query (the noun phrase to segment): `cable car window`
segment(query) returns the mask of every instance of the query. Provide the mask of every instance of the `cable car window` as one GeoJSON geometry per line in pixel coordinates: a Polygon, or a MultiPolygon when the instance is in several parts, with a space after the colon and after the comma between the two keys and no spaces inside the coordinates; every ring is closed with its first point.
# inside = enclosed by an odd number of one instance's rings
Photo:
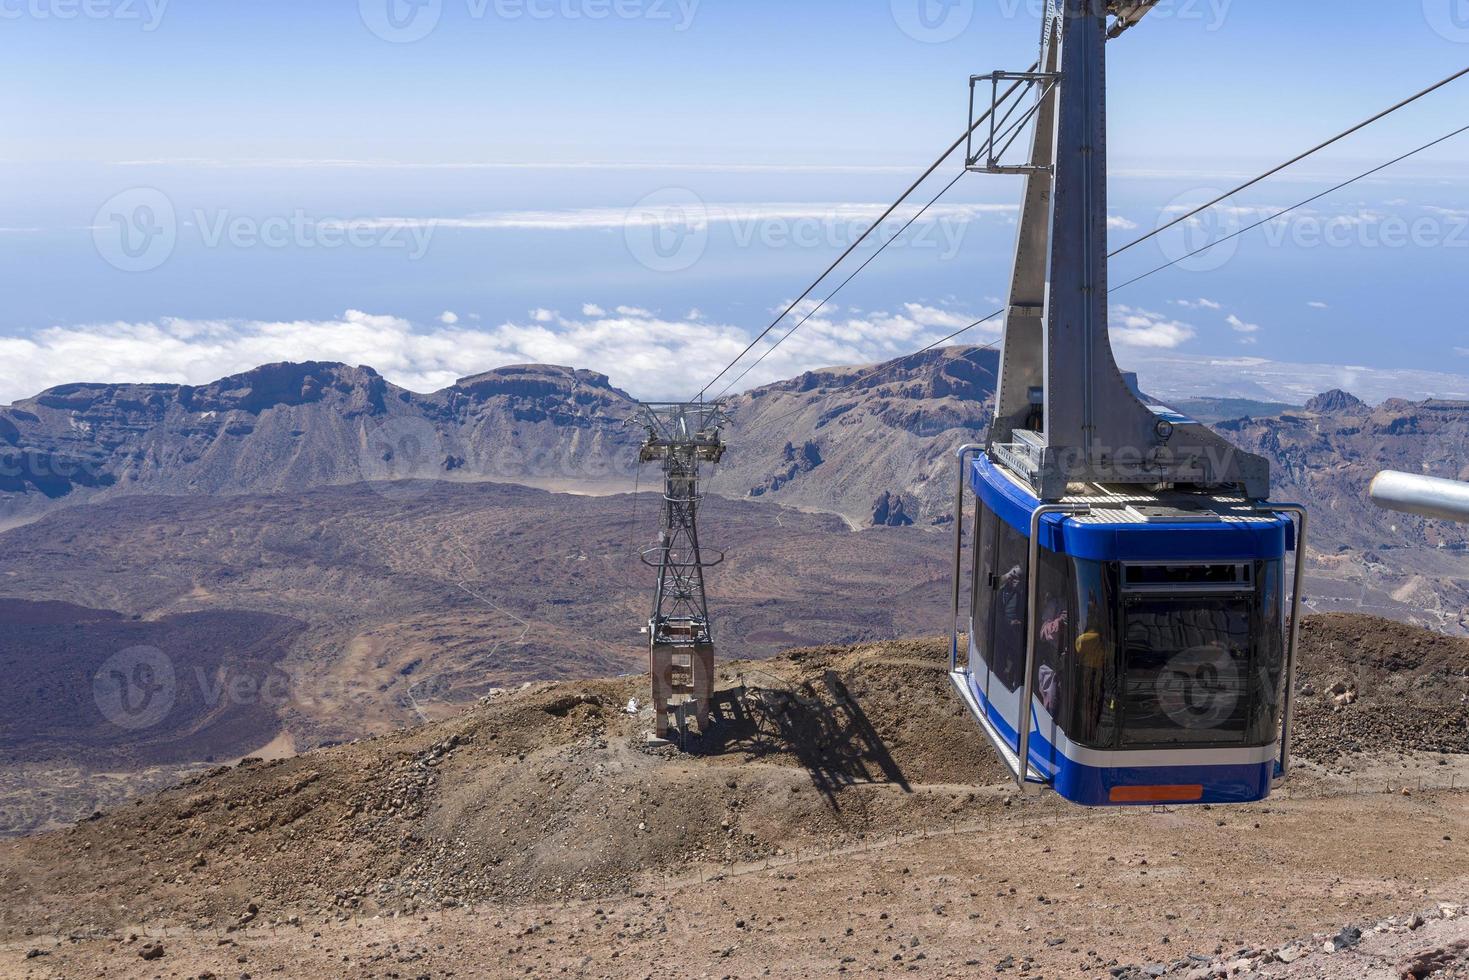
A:
{"type": "Polygon", "coordinates": [[[1093,748],[1112,748],[1116,740],[1118,697],[1118,684],[1115,597],[1116,593],[1116,573],[1112,564],[1078,559],[1074,563],[1073,587],[1075,624],[1068,699],[1063,695],[1062,728],[1074,743],[1093,748]]]}
{"type": "MultiPolygon", "coordinates": [[[[975,561],[972,584],[972,607],[971,611],[974,645],[988,660],[991,641],[990,628],[994,592],[990,583],[990,577],[994,571],[997,532],[997,517],[980,499],[977,504],[975,561]]],[[[981,665],[971,663],[971,670],[979,669],[981,665]]]]}
{"type": "Polygon", "coordinates": [[[1067,683],[1073,629],[1072,625],[1070,577],[1071,564],[1065,556],[1042,549],[1040,553],[1039,574],[1039,624],[1036,638],[1037,668],[1035,690],[1038,700],[1053,719],[1059,720],[1073,698],[1067,683]]]}
{"type": "Polygon", "coordinates": [[[1251,718],[1249,740],[1250,745],[1266,745],[1278,738],[1282,707],[1282,684],[1284,669],[1285,651],[1283,577],[1282,562],[1266,561],[1257,565],[1259,627],[1255,665],[1251,677],[1251,718]]]}
{"type": "Polygon", "coordinates": [[[1241,745],[1248,739],[1249,718],[1251,601],[1247,599],[1191,597],[1127,600],[1124,609],[1124,670],[1122,743],[1124,747],[1150,745],[1241,745]]]}
{"type": "Polygon", "coordinates": [[[992,676],[1008,690],[1015,691],[1020,687],[1025,662],[1029,555],[1028,540],[1005,521],[998,521],[998,546],[994,580],[992,642],[989,658],[992,676]]]}
{"type": "Polygon", "coordinates": [[[1251,565],[1245,564],[1228,564],[1184,563],[1182,564],[1148,565],[1129,564],[1124,566],[1125,581],[1128,587],[1193,585],[1250,586],[1251,565]]]}

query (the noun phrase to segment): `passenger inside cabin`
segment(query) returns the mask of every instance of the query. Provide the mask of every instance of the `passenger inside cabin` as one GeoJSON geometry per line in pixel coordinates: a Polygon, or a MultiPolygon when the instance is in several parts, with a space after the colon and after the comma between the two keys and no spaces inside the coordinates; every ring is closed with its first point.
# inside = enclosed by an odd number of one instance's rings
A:
{"type": "Polygon", "coordinates": [[[1017,687],[1025,657],[1025,625],[1027,595],[1025,571],[1017,563],[999,579],[998,623],[995,632],[995,661],[993,665],[994,674],[1006,687],[1013,690],[1017,687]]]}
{"type": "Polygon", "coordinates": [[[1037,677],[1039,698],[1046,711],[1054,718],[1059,718],[1061,703],[1061,678],[1065,669],[1064,660],[1067,650],[1068,612],[1064,596],[1055,595],[1048,600],[1041,619],[1037,657],[1038,668],[1037,677]]]}

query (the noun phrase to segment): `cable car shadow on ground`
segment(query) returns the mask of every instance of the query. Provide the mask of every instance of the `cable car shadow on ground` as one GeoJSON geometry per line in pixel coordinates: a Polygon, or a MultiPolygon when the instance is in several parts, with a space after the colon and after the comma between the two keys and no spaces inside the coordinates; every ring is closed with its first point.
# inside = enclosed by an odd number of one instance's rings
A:
{"type": "Polygon", "coordinates": [[[846,785],[882,783],[898,786],[905,793],[912,792],[910,784],[858,702],[835,671],[826,671],[820,681],[792,684],[770,676],[765,687],[746,678],[742,686],[716,692],[711,709],[711,733],[693,741],[689,751],[702,755],[742,754],[751,761],[780,756],[793,756],[806,770],[833,810],[840,810],[838,794],[846,785]]]}

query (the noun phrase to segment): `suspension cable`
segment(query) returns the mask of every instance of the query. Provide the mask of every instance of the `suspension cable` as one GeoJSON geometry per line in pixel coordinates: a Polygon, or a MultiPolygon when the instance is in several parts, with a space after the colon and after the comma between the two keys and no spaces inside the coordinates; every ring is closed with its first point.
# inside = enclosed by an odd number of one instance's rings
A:
{"type": "Polygon", "coordinates": [[[916,213],[839,285],[790,329],[722,389],[715,399],[721,398],[726,394],[807,322],[811,319],[891,245],[950,190],[954,187],[967,171],[961,171],[933,198],[916,213]]]}
{"type": "Polygon", "coordinates": [[[1118,291],[1197,255],[1244,234],[1360,181],[1392,166],[1437,146],[1469,130],[1469,125],[1459,129],[1317,194],[1190,252],[1109,290],[1109,294],[1118,291]]]}
{"type": "MultiPolygon", "coordinates": [[[[1110,295],[1173,266],[1321,199],[1446,142],[1469,131],[1468,125],[1373,168],[1213,242],[1209,243],[1159,267],[1110,289],[1110,295]]],[[[904,357],[916,357],[948,343],[971,330],[1002,315],[1007,309],[1003,307],[994,312],[967,325],[904,357]]],[[[874,376],[882,369],[878,366],[842,385],[823,393],[828,396],[847,390],[874,376]]],[[[805,410],[808,406],[802,406],[794,411],[778,417],[769,424],[777,424],[805,410]]],[[[1001,338],[976,348],[976,352],[990,350],[1002,342],[1001,338]]]]}
{"type": "MultiPolygon", "coordinates": [[[[715,398],[722,398],[746,376],[823,308],[915,222],[949,192],[968,171],[967,167],[975,161],[966,161],[966,169],[961,171],[925,205],[916,213],[870,257],[778,340],[748,367],[724,387],[715,398]]],[[[1037,113],[1052,84],[1041,95],[1029,110],[999,135],[986,142],[985,149],[993,155],[1001,155],[1018,137],[1023,128],[1037,113]],[[994,152],[994,144],[1008,136],[1009,140],[998,154],[994,152]]],[[[1002,129],[1021,103],[1017,101],[1015,105],[1001,120],[1002,129]]],[[[1007,92],[1000,102],[1008,98],[1011,93],[1007,92]]]]}
{"type": "MultiPolygon", "coordinates": [[[[1113,258],[1157,236],[1242,191],[1252,187],[1469,74],[1469,68],[1464,68],[1283,163],[1109,253],[1108,258],[1113,258]]],[[[921,186],[995,111],[992,105],[871,225],[819,276],[697,394],[701,398],[767,336],[921,186]]],[[[1127,282],[1108,292],[1119,290],[1256,228],[1446,141],[1466,130],[1461,129],[1325,191],[1127,282]]],[[[808,321],[951,188],[966,171],[962,172],[831,293],[719,393],[721,398],[797,330],[808,321]]],[[[955,338],[1003,313],[1003,308],[908,356],[924,353],[955,338]]],[[[996,104],[1003,104],[1025,82],[1016,80],[996,104]]],[[[1018,123],[1022,126],[1032,113],[1027,113],[1018,123]]],[[[1029,71],[1034,71],[1040,66],[1038,61],[1029,71]]]]}
{"type": "Polygon", "coordinates": [[[1386,117],[1468,74],[1469,68],[1465,68],[1357,124],[1337,135],[1201,206],[1169,222],[1114,251],[1109,257],[1118,255],[1152,238],[1236,194],[1253,186],[1386,117]]]}
{"type": "MultiPolygon", "coordinates": [[[[738,355],[707,384],[700,390],[694,400],[701,398],[805,299],[895,211],[936,171],[947,161],[994,112],[994,106],[990,107],[961,134],[945,152],[871,225],[818,277],[738,355]]],[[[1027,82],[1023,80],[1016,80],[998,102],[1002,103],[1027,82]]],[[[1040,66],[1038,61],[1028,71],[1033,72],[1040,66]]]]}
{"type": "MultiPolygon", "coordinates": [[[[898,359],[918,357],[999,316],[1006,311],[1002,308],[984,318],[977,320],[947,336],[933,342],[921,349],[898,359]]],[[[879,365],[843,384],[822,394],[827,397],[855,387],[880,372],[883,365],[879,365]]],[[[780,416],[770,422],[763,424],[778,424],[806,410],[811,405],[803,405],[793,411],[780,416]]],[[[992,349],[1001,343],[1002,338],[976,348],[976,353],[992,349]]]]}

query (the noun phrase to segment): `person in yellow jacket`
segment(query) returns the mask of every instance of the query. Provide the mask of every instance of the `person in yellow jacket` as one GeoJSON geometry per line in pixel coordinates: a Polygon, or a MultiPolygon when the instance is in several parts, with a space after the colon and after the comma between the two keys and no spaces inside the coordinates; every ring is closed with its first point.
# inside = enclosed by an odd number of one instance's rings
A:
{"type": "Polygon", "coordinates": [[[1094,595],[1088,606],[1085,624],[1090,627],[1078,635],[1075,645],[1080,667],[1081,687],[1079,698],[1082,710],[1081,717],[1087,729],[1094,732],[1100,726],[1105,696],[1105,684],[1108,666],[1113,654],[1112,645],[1105,636],[1102,627],[1106,621],[1094,595]]]}

